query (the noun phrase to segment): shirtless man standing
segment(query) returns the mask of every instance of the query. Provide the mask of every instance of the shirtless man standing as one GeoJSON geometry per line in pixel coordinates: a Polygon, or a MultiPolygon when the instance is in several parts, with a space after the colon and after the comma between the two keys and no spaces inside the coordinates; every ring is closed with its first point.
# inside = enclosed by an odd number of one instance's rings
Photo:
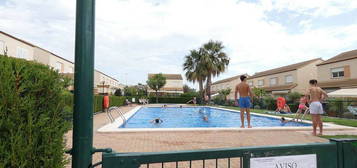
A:
{"type": "Polygon", "coordinates": [[[323,108],[321,103],[327,96],[326,92],[321,89],[321,88],[317,86],[317,80],[310,80],[309,82],[311,87],[308,90],[306,94],[307,100],[310,104],[310,114],[312,115],[313,129],[313,135],[316,136],[316,132],[317,126],[319,127],[320,131],[319,135],[322,135],[323,129],[323,124],[321,120],[321,116],[323,113],[323,108]]]}
{"type": "Polygon", "coordinates": [[[238,84],[235,88],[235,104],[236,106],[240,105],[241,125],[242,123],[241,128],[244,128],[244,113],[246,112],[247,114],[248,128],[252,128],[252,126],[250,124],[250,108],[252,99],[250,98],[254,95],[253,94],[249,86],[246,82],[246,76],[242,75],[243,76],[240,76],[241,83],[238,84]],[[239,93],[239,100],[236,98],[238,98],[237,93],[239,93]]]}

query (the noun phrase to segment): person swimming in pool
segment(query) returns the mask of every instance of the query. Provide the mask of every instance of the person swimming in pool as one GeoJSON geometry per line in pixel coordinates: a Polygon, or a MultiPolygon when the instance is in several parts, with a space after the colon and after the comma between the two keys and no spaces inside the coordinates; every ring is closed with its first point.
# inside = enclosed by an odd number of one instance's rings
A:
{"type": "Polygon", "coordinates": [[[159,124],[163,122],[164,121],[159,118],[155,118],[155,119],[150,121],[150,123],[159,124]]]}
{"type": "Polygon", "coordinates": [[[250,123],[250,110],[251,104],[253,99],[250,97],[253,97],[253,94],[249,86],[246,81],[247,81],[247,77],[245,75],[241,75],[243,76],[240,76],[241,83],[237,84],[235,88],[235,105],[240,107],[241,124],[242,122],[241,128],[244,128],[244,113],[246,113],[247,114],[248,128],[252,128],[251,124],[250,123]],[[238,92],[239,94],[239,100],[238,97],[238,92]]]}
{"type": "Polygon", "coordinates": [[[204,115],[203,118],[204,121],[208,121],[208,116],[204,115]]]}
{"type": "Polygon", "coordinates": [[[203,109],[204,108],[200,108],[198,111],[198,113],[202,114],[204,112],[203,109]]]}
{"type": "Polygon", "coordinates": [[[292,121],[290,119],[290,121],[285,119],[283,116],[280,120],[282,124],[283,123],[287,123],[292,121]]]}

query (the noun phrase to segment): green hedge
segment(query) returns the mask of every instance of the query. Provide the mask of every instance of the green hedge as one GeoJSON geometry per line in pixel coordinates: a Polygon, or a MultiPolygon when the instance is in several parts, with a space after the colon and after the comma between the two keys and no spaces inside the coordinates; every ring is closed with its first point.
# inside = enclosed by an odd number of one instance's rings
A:
{"type": "MultiPolygon", "coordinates": [[[[109,102],[110,106],[110,107],[115,106],[120,106],[124,105],[125,99],[125,97],[113,96],[109,96],[110,100],[109,102]]],[[[103,96],[101,95],[95,95],[94,98],[94,112],[97,112],[102,111],[102,106],[103,96]]]]}
{"type": "Polygon", "coordinates": [[[46,167],[57,168],[64,167],[66,163],[64,156],[65,145],[64,142],[64,135],[68,130],[69,124],[65,119],[64,109],[65,103],[63,94],[65,90],[65,80],[55,71],[50,69],[44,65],[26,60],[0,56],[0,136],[0,167],[8,167],[12,168],[19,167],[46,167]]]}
{"type": "MultiPolygon", "coordinates": [[[[94,95],[94,99],[93,106],[94,111],[92,112],[97,112],[102,111],[102,106],[103,96],[101,95],[94,95]]],[[[120,106],[124,105],[125,99],[125,97],[121,96],[109,96],[110,100],[110,106],[120,106]]],[[[72,115],[73,101],[73,94],[69,92],[68,91],[65,95],[66,108],[69,107],[71,115],[72,115]]]]}
{"type": "MultiPolygon", "coordinates": [[[[158,103],[175,103],[184,104],[189,101],[193,99],[190,97],[159,97],[158,99],[158,103]]],[[[156,97],[150,97],[149,100],[150,103],[156,103],[156,97]]]]}
{"type": "Polygon", "coordinates": [[[135,102],[133,103],[139,103],[139,99],[144,98],[145,98],[146,100],[147,96],[125,96],[125,98],[129,100],[131,102],[133,97],[134,99],[135,97],[135,102]]]}

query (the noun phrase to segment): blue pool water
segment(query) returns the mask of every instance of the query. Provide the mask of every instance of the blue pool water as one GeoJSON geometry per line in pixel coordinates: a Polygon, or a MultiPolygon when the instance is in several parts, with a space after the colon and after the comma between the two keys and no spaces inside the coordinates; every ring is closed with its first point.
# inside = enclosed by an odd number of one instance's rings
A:
{"type": "MultiPolygon", "coordinates": [[[[240,114],[241,113],[224,110],[214,108],[204,107],[185,107],[181,108],[171,107],[164,108],[158,107],[145,107],[140,109],[131,117],[130,117],[125,125],[120,126],[120,128],[186,128],[209,127],[241,127],[240,114]],[[163,123],[157,124],[150,123],[151,119],[152,120],[156,118],[159,118],[163,120],[163,123]],[[208,118],[208,122],[203,119],[206,116],[208,118]]],[[[253,127],[291,127],[310,126],[310,124],[304,123],[298,123],[294,122],[282,123],[279,119],[255,115],[251,115],[251,123],[253,127]]],[[[245,121],[245,125],[247,125],[246,120],[245,121]]]]}

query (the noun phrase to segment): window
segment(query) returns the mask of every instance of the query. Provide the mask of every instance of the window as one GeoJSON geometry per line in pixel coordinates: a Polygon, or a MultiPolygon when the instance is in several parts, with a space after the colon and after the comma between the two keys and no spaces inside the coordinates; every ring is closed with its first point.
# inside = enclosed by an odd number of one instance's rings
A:
{"type": "Polygon", "coordinates": [[[56,62],[54,69],[55,69],[59,72],[62,73],[62,69],[63,65],[61,62],[56,62]]]}
{"type": "Polygon", "coordinates": [[[25,59],[29,59],[28,56],[28,50],[20,47],[17,47],[17,52],[16,57],[25,59]]]}
{"type": "Polygon", "coordinates": [[[288,75],[286,76],[285,77],[285,83],[289,84],[287,83],[293,83],[293,76],[292,75],[288,75]]]}
{"type": "Polygon", "coordinates": [[[258,86],[264,86],[264,80],[258,80],[258,86]]]}
{"type": "Polygon", "coordinates": [[[0,54],[4,54],[5,48],[5,42],[4,41],[0,41],[0,54]]]}
{"type": "Polygon", "coordinates": [[[276,85],[277,83],[277,78],[276,77],[274,78],[270,78],[270,85],[276,85]]]}
{"type": "Polygon", "coordinates": [[[253,85],[253,81],[249,81],[248,84],[248,85],[252,87],[253,85]]]}
{"type": "Polygon", "coordinates": [[[332,71],[331,72],[332,78],[337,78],[344,77],[345,73],[344,75],[344,68],[334,68],[330,70],[332,71]]]}

